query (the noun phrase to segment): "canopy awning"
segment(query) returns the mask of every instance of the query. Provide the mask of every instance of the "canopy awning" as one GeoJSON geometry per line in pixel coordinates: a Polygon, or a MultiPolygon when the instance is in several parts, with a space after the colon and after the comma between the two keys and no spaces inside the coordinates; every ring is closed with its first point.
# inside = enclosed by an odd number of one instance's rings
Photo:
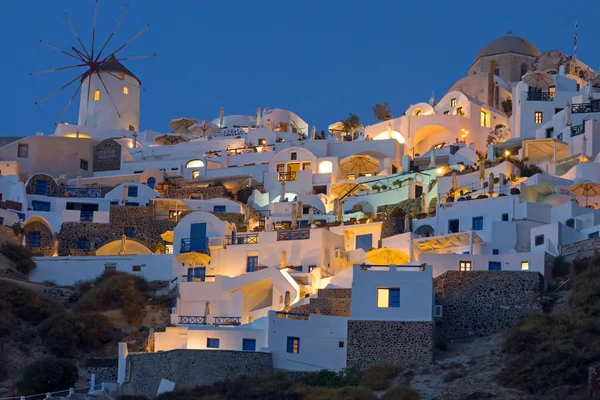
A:
{"type": "Polygon", "coordinates": [[[483,240],[478,236],[476,232],[473,231],[469,232],[461,232],[431,237],[426,237],[413,240],[413,244],[423,253],[448,253],[453,252],[459,248],[462,248],[470,246],[471,236],[472,234],[473,243],[478,244],[483,243],[483,240]]]}
{"type": "Polygon", "coordinates": [[[364,191],[368,189],[364,184],[344,182],[345,183],[340,183],[332,185],[330,189],[330,194],[335,197],[340,198],[340,197],[355,196],[357,195],[359,191],[364,191]]]}
{"type": "Polygon", "coordinates": [[[522,148],[523,146],[523,157],[528,158],[529,162],[534,164],[543,161],[550,161],[552,164],[555,160],[559,160],[569,156],[569,146],[567,143],[551,138],[541,139],[523,141],[522,148]]]}
{"type": "Polygon", "coordinates": [[[365,154],[356,154],[351,156],[343,158],[340,162],[340,167],[343,171],[347,173],[360,174],[369,174],[375,172],[380,166],[380,161],[372,156],[365,154]]]}

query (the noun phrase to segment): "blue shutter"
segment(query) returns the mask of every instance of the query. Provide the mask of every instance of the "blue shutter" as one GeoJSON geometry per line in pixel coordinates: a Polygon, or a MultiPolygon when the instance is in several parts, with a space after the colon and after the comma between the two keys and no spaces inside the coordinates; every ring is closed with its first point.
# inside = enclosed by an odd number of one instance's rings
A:
{"type": "Polygon", "coordinates": [[[255,271],[257,266],[258,266],[258,256],[248,256],[247,259],[247,267],[246,272],[253,272],[255,271]]]}
{"type": "Polygon", "coordinates": [[[31,232],[28,234],[27,247],[32,248],[40,248],[41,236],[40,232],[31,232]]]}
{"type": "Polygon", "coordinates": [[[287,337],[287,351],[288,353],[297,354],[299,353],[299,345],[300,339],[297,337],[287,337]]]}
{"type": "Polygon", "coordinates": [[[254,339],[243,339],[242,348],[243,351],[256,351],[256,340],[254,339]]]}
{"type": "Polygon", "coordinates": [[[33,200],[32,203],[32,210],[35,211],[45,211],[49,212],[51,207],[50,203],[49,202],[33,200]]]}
{"type": "Polygon", "coordinates": [[[207,223],[193,223],[190,227],[190,251],[199,251],[206,250],[207,246],[207,239],[206,235],[207,229],[207,223]]]}
{"type": "Polygon", "coordinates": [[[219,344],[220,340],[217,338],[207,338],[207,348],[219,348],[219,344]]]}
{"type": "Polygon", "coordinates": [[[472,229],[475,230],[483,230],[483,217],[473,217],[472,222],[472,229]]]}
{"type": "Polygon", "coordinates": [[[371,234],[366,234],[364,235],[357,235],[356,238],[356,246],[355,244],[356,249],[362,248],[366,253],[367,252],[373,247],[373,241],[372,239],[373,235],[371,234]]]}
{"type": "Polygon", "coordinates": [[[138,187],[136,186],[129,186],[128,189],[128,197],[137,197],[138,195],[138,187]]]}
{"type": "Polygon", "coordinates": [[[389,291],[388,303],[388,307],[400,307],[400,289],[398,288],[390,288],[389,291]]]}
{"type": "Polygon", "coordinates": [[[219,206],[216,205],[213,207],[213,211],[216,212],[226,212],[226,206],[219,206]]]}
{"type": "Polygon", "coordinates": [[[85,239],[79,239],[77,245],[78,250],[89,250],[89,240],[85,239]]]}
{"type": "Polygon", "coordinates": [[[48,183],[49,182],[40,180],[35,182],[35,194],[40,195],[47,195],[48,189],[48,183]]]}

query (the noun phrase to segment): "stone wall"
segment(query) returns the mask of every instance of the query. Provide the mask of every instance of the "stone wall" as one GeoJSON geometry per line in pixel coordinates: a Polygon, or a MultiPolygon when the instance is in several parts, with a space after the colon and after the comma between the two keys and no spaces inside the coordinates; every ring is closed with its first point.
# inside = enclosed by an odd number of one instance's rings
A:
{"type": "Polygon", "coordinates": [[[560,254],[564,259],[565,262],[571,262],[577,258],[584,258],[593,256],[596,251],[600,251],[600,238],[593,238],[562,246],[561,245],[560,254]]]}
{"type": "Polygon", "coordinates": [[[405,229],[405,223],[404,218],[396,217],[392,217],[383,221],[381,229],[381,239],[382,239],[399,234],[403,233],[405,229]]]}
{"type": "Polygon", "coordinates": [[[443,316],[437,332],[440,338],[449,339],[473,336],[481,336],[505,331],[514,325],[519,319],[523,315],[542,311],[540,301],[543,289],[543,276],[538,273],[523,271],[473,271],[469,272],[449,271],[434,279],[434,290],[436,294],[437,303],[443,305],[443,316]]]}
{"type": "Polygon", "coordinates": [[[403,366],[426,366],[433,362],[434,336],[434,323],[423,321],[384,321],[348,320],[347,356],[347,367],[357,367],[363,370],[378,362],[388,362],[403,366]]]}
{"type": "Polygon", "coordinates": [[[6,200],[4,201],[0,201],[0,209],[14,210],[18,211],[22,211],[22,203],[10,200],[6,200]]]}
{"type": "Polygon", "coordinates": [[[318,298],[311,298],[308,304],[306,304],[292,308],[290,312],[308,314],[316,314],[336,316],[349,317],[351,310],[351,289],[318,289],[318,298]]]}
{"type": "Polygon", "coordinates": [[[407,214],[412,215],[421,212],[422,204],[421,199],[419,198],[417,199],[408,199],[398,203],[392,204],[383,205],[378,207],[377,212],[386,212],[389,216],[395,209],[399,209],[402,214],[407,214]]]}
{"type": "Polygon", "coordinates": [[[97,144],[93,149],[93,171],[106,171],[119,170],[121,162],[121,145],[113,139],[106,139],[97,144]]]}
{"type": "Polygon", "coordinates": [[[155,189],[161,196],[165,198],[178,199],[193,199],[191,198],[200,199],[202,198],[206,199],[210,199],[224,197],[225,193],[225,186],[214,186],[204,187],[196,186],[198,187],[193,187],[175,188],[171,187],[165,190],[155,189]]]}
{"type": "Polygon", "coordinates": [[[116,381],[118,372],[118,359],[115,357],[111,358],[97,358],[87,359],[85,365],[85,371],[89,374],[95,374],[96,378],[96,382],[116,381]]]}
{"type": "Polygon", "coordinates": [[[36,186],[38,181],[44,181],[48,182],[47,187],[48,187],[47,196],[50,197],[64,197],[64,188],[58,184],[52,177],[46,174],[34,174],[28,179],[26,186],[26,194],[36,194],[36,186]]]}
{"type": "Polygon", "coordinates": [[[220,350],[172,350],[163,352],[128,355],[127,360],[126,382],[120,388],[120,395],[142,395],[151,397],[156,395],[160,382],[164,378],[175,382],[176,389],[187,388],[232,378],[239,375],[259,375],[272,372],[272,357],[270,353],[220,350]]]}
{"type": "Polygon", "coordinates": [[[26,245],[29,249],[33,255],[52,256],[54,251],[54,234],[46,224],[41,222],[33,221],[26,224],[23,229],[26,240],[26,245]],[[40,246],[37,248],[29,247],[29,234],[32,232],[40,232],[40,246]]]}

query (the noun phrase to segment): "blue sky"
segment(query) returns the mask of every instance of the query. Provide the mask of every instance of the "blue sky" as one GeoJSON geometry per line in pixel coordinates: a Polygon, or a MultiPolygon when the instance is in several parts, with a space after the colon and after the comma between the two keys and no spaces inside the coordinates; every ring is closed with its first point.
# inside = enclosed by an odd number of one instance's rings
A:
{"type": "MultiPolygon", "coordinates": [[[[157,52],[157,58],[124,62],[143,82],[141,129],[165,131],[170,119],[183,116],[212,119],[217,117],[222,104],[227,114],[255,114],[257,106],[290,109],[320,130],[351,112],[357,113],[365,124],[374,122],[371,109],[374,103],[387,101],[397,117],[412,103],[428,100],[433,90],[439,99],[457,79],[465,75],[480,47],[511,29],[514,35],[528,39],[542,51],[556,49],[572,54],[575,20],[579,21],[578,58],[597,69],[600,64],[596,30],[600,4],[585,1],[581,7],[565,7],[565,1],[548,0],[542,5],[528,1],[481,2],[477,0],[408,2],[395,0],[364,1],[352,0],[268,0],[258,1],[236,0],[180,0],[174,1],[130,0],[131,9],[111,45],[124,43],[147,23],[151,29],[119,54],[129,56],[157,52]]],[[[75,85],[37,108],[33,101],[49,94],[76,76],[72,70],[30,78],[29,71],[69,65],[68,57],[39,44],[40,38],[67,49],[77,42],[62,15],[67,11],[87,46],[91,36],[93,0],[3,0],[0,4],[0,74],[2,135],[31,135],[38,131],[53,133],[55,121],[75,89],[75,85]]],[[[126,1],[101,0],[97,38],[102,42],[109,35],[126,1]]],[[[62,120],[75,123],[78,104],[76,100],[62,120]]]]}

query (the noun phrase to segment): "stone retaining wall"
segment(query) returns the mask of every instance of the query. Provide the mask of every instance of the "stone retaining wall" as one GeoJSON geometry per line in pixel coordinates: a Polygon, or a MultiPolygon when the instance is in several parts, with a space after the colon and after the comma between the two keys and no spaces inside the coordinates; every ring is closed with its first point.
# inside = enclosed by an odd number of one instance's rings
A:
{"type": "Polygon", "coordinates": [[[199,187],[171,188],[164,190],[155,190],[165,198],[178,199],[193,199],[191,198],[199,199],[203,197],[206,199],[211,199],[215,198],[224,197],[225,191],[225,186],[215,186],[203,187],[197,186],[199,187]]]}
{"type": "Polygon", "coordinates": [[[208,384],[242,375],[259,375],[272,372],[272,358],[271,353],[218,350],[220,351],[204,350],[173,350],[155,353],[131,354],[127,357],[126,381],[120,388],[119,395],[142,395],[151,397],[156,395],[161,379],[167,379],[175,382],[177,389],[194,387],[198,385],[208,384]]]}
{"type": "Polygon", "coordinates": [[[523,271],[473,271],[469,272],[449,271],[434,279],[434,289],[437,299],[437,303],[443,305],[443,316],[437,332],[440,338],[449,339],[478,335],[482,336],[494,333],[502,332],[512,327],[523,315],[542,311],[540,300],[543,290],[543,277],[539,273],[523,271]]]}
{"type": "Polygon", "coordinates": [[[434,336],[434,322],[394,321],[383,321],[349,320],[348,325],[347,354],[347,367],[357,367],[363,370],[368,369],[373,364],[379,362],[388,362],[403,366],[426,366],[433,362],[434,336]]]}
{"type": "Polygon", "coordinates": [[[393,236],[399,234],[404,233],[405,227],[405,223],[404,218],[396,217],[392,217],[383,221],[381,228],[381,239],[393,236]]]}
{"type": "Polygon", "coordinates": [[[308,304],[306,304],[291,308],[292,313],[315,314],[349,317],[351,310],[351,289],[318,289],[318,298],[311,298],[308,304]]]}
{"type": "Polygon", "coordinates": [[[95,358],[86,360],[85,369],[88,374],[95,374],[97,382],[100,381],[116,381],[118,372],[118,359],[115,357],[111,358],[95,358]]]}
{"type": "Polygon", "coordinates": [[[564,259],[565,262],[571,262],[577,258],[584,258],[593,256],[595,252],[600,251],[600,238],[593,238],[562,246],[561,245],[560,254],[564,259]]]}
{"type": "Polygon", "coordinates": [[[54,178],[49,175],[45,174],[33,174],[28,180],[26,186],[26,194],[36,194],[36,187],[38,181],[43,181],[47,182],[47,191],[46,195],[49,197],[64,197],[64,188],[56,182],[54,178]]]}

